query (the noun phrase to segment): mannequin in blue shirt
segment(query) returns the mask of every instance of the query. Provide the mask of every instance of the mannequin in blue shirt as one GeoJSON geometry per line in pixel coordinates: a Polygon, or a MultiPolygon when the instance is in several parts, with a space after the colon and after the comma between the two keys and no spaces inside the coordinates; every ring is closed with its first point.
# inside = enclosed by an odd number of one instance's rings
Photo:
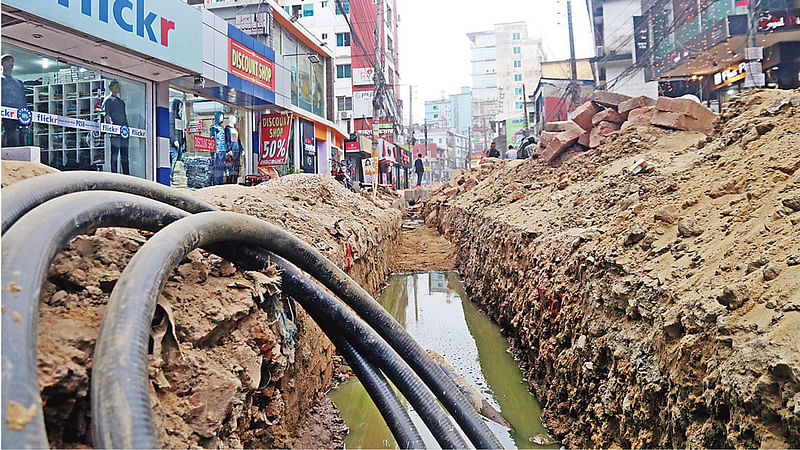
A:
{"type": "Polygon", "coordinates": [[[210,137],[214,138],[215,142],[215,151],[211,154],[213,165],[213,185],[220,185],[224,183],[225,168],[228,157],[228,147],[226,141],[225,131],[222,125],[223,121],[223,112],[216,112],[214,116],[214,122],[210,128],[210,137]]]}

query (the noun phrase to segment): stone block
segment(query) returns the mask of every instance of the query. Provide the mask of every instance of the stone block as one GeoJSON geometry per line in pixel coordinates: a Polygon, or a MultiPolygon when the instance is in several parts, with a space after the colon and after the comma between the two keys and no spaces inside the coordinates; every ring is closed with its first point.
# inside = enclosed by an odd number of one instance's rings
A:
{"type": "Polygon", "coordinates": [[[625,117],[616,111],[609,108],[610,109],[605,109],[597,113],[592,117],[591,122],[593,127],[603,121],[621,124],[625,121],[625,117]]]}
{"type": "Polygon", "coordinates": [[[617,109],[621,103],[632,98],[626,95],[615,93],[605,90],[595,90],[591,95],[590,99],[597,104],[606,107],[612,107],[617,109]]]}
{"type": "Polygon", "coordinates": [[[582,128],[584,130],[589,131],[593,125],[592,121],[592,117],[600,111],[600,108],[591,101],[587,101],[574,110],[572,114],[572,121],[582,128]]]}
{"type": "Polygon", "coordinates": [[[592,130],[590,134],[590,148],[595,148],[600,145],[601,141],[601,137],[608,135],[620,129],[620,125],[612,122],[600,121],[592,130]]]}
{"type": "Polygon", "coordinates": [[[590,145],[590,139],[591,131],[585,131],[578,140],[577,143],[582,146],[587,147],[591,146],[590,145]]]}
{"type": "Polygon", "coordinates": [[[714,122],[697,119],[685,114],[677,112],[665,111],[658,110],[654,112],[650,124],[679,130],[692,131],[696,131],[704,133],[710,133],[713,129],[714,122]]]}
{"type": "Polygon", "coordinates": [[[540,144],[543,148],[547,148],[546,147],[553,138],[554,137],[558,134],[558,132],[544,131],[543,131],[541,135],[539,140],[540,144]]]}
{"type": "Polygon", "coordinates": [[[635,109],[654,106],[657,101],[649,97],[643,96],[638,96],[625,101],[620,103],[618,108],[618,112],[623,115],[628,116],[629,112],[635,109]]]}
{"type": "Polygon", "coordinates": [[[627,121],[624,123],[622,128],[626,128],[631,126],[642,125],[650,125],[655,109],[653,106],[644,106],[646,107],[636,108],[629,111],[627,121]]]}
{"type": "Polygon", "coordinates": [[[575,127],[558,134],[552,139],[540,157],[547,163],[549,163],[561,154],[565,150],[572,145],[575,144],[584,132],[580,127],[575,127]]]}
{"type": "Polygon", "coordinates": [[[683,114],[695,119],[713,123],[717,116],[716,114],[701,104],[693,100],[682,98],[659,97],[656,103],[656,109],[660,111],[665,111],[683,114]]]}
{"type": "Polygon", "coordinates": [[[30,146],[21,146],[17,147],[2,147],[2,160],[23,161],[38,163],[40,163],[40,155],[41,151],[40,147],[30,146]]]}
{"type": "Polygon", "coordinates": [[[545,123],[545,131],[552,132],[561,132],[566,131],[569,121],[556,121],[552,122],[545,123]]]}

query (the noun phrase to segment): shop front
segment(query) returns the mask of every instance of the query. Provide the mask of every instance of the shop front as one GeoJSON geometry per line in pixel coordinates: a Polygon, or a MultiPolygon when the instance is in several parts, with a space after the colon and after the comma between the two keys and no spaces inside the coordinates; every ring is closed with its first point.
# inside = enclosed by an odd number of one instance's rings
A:
{"type": "Polygon", "coordinates": [[[2,109],[4,146],[33,146],[39,148],[39,159],[42,163],[61,170],[91,170],[123,173],[154,180],[168,164],[159,152],[159,130],[166,126],[167,119],[161,120],[157,99],[161,83],[173,78],[200,73],[202,67],[200,49],[191,43],[200,41],[201,12],[179,1],[142,0],[130,5],[130,11],[109,11],[107,4],[61,0],[57,2],[33,2],[25,0],[6,0],[2,6],[3,28],[2,47],[4,72],[2,109]],[[161,18],[157,21],[137,23],[139,15],[161,18]]]}
{"type": "Polygon", "coordinates": [[[408,189],[411,183],[410,176],[412,165],[412,157],[411,152],[408,146],[396,145],[395,148],[397,156],[397,163],[395,166],[395,189],[408,189]]]}
{"type": "Polygon", "coordinates": [[[367,183],[366,177],[363,169],[365,160],[371,159],[372,153],[372,146],[369,139],[358,134],[355,139],[344,141],[346,171],[353,184],[362,183],[367,183]]]}

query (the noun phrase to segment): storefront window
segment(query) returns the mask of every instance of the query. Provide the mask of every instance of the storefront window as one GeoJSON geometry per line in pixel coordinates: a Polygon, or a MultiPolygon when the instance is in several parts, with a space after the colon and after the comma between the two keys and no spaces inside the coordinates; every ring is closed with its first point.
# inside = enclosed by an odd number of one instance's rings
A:
{"type": "MultiPolygon", "coordinates": [[[[91,170],[123,173],[146,178],[147,160],[146,130],[147,124],[146,87],[143,83],[102,71],[96,68],[76,65],[12,45],[3,43],[2,53],[11,55],[14,60],[12,76],[23,83],[26,107],[34,113],[34,121],[28,126],[18,126],[8,121],[4,122],[3,133],[18,135],[19,145],[31,145],[40,147],[42,163],[61,170],[91,170]],[[115,125],[103,132],[99,123],[115,125]]],[[[2,105],[16,108],[22,105],[7,105],[5,99],[2,105]]]]}
{"type": "Polygon", "coordinates": [[[250,136],[250,111],[175,89],[170,89],[170,152],[172,168],[172,185],[178,187],[201,188],[214,185],[238,183],[246,173],[247,158],[251,153],[250,136]]]}

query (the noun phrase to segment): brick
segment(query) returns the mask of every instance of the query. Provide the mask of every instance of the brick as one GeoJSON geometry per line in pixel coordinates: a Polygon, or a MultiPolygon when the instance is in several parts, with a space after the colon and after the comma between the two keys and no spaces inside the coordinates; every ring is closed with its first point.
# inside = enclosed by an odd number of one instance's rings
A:
{"type": "Polygon", "coordinates": [[[555,136],[541,155],[541,157],[547,164],[560,155],[563,151],[572,145],[575,144],[584,132],[580,127],[575,127],[562,132],[555,136]]]}
{"type": "Polygon", "coordinates": [[[540,143],[543,148],[547,146],[554,136],[555,137],[558,133],[559,132],[543,131],[540,137],[540,143]]]}
{"type": "Polygon", "coordinates": [[[628,120],[624,123],[622,125],[621,129],[626,129],[633,126],[648,126],[651,124],[651,120],[655,111],[655,107],[650,106],[631,109],[628,114],[628,120]]]}
{"type": "Polygon", "coordinates": [[[668,128],[689,131],[696,131],[708,134],[713,130],[714,122],[696,119],[688,115],[677,112],[665,111],[655,111],[651,120],[651,124],[668,128]]]}
{"type": "Polygon", "coordinates": [[[606,121],[600,121],[592,130],[590,134],[590,148],[595,148],[600,145],[602,136],[608,135],[621,128],[620,124],[615,123],[606,121]]]}
{"type": "Polygon", "coordinates": [[[597,113],[593,116],[591,121],[593,127],[603,121],[612,122],[612,123],[621,124],[625,121],[625,117],[616,111],[609,108],[610,109],[605,109],[597,113]]]}
{"type": "Polygon", "coordinates": [[[621,114],[627,117],[630,111],[638,108],[654,106],[657,101],[649,97],[643,96],[637,96],[639,97],[634,97],[619,104],[618,111],[621,114]]]}
{"type": "Polygon", "coordinates": [[[591,146],[590,145],[590,137],[591,131],[585,131],[578,140],[577,143],[582,146],[587,147],[591,146]]]}
{"type": "Polygon", "coordinates": [[[553,122],[549,122],[545,124],[545,131],[554,132],[561,132],[566,131],[569,121],[557,121],[553,122]]]}
{"type": "Polygon", "coordinates": [[[600,108],[591,101],[587,101],[573,111],[571,120],[584,130],[589,131],[592,126],[592,117],[601,110],[600,108]]]}
{"type": "Polygon", "coordinates": [[[626,95],[615,93],[605,90],[596,90],[592,92],[590,99],[597,104],[606,107],[612,107],[617,109],[621,103],[627,100],[631,99],[631,97],[626,95]]]}
{"type": "Polygon", "coordinates": [[[684,114],[692,118],[707,122],[713,123],[717,118],[716,114],[701,104],[693,100],[682,98],[659,97],[656,103],[656,109],[660,111],[666,111],[684,114]]]}

